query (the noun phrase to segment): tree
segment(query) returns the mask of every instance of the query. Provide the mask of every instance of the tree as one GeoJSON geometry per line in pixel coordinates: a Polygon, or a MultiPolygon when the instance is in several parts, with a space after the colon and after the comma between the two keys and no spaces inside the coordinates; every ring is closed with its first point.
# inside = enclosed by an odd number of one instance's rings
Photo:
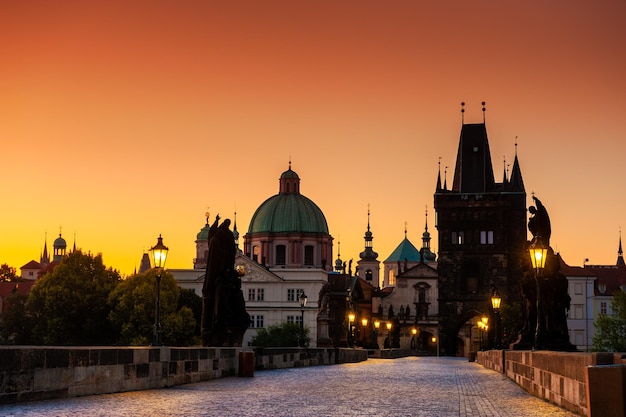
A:
{"type": "Polygon", "coordinates": [[[613,315],[601,314],[596,320],[594,324],[596,328],[596,332],[593,338],[593,345],[592,349],[595,351],[608,352],[626,352],[626,293],[618,290],[614,295],[611,304],[613,315]]]}
{"type": "Polygon", "coordinates": [[[28,298],[28,294],[15,293],[8,296],[6,300],[8,307],[7,312],[1,317],[0,326],[0,344],[26,345],[31,343],[32,318],[27,312],[26,306],[28,298]]]}
{"type": "MultiPolygon", "coordinates": [[[[143,274],[137,274],[121,282],[108,298],[111,306],[110,320],[117,332],[117,344],[124,345],[147,345],[152,342],[155,318],[156,290],[156,271],[153,269],[143,274]]],[[[196,331],[196,322],[193,311],[189,306],[179,305],[180,289],[172,275],[165,270],[161,276],[160,293],[160,305],[161,325],[164,343],[171,346],[178,346],[200,344],[196,331]]]]}
{"type": "Polygon", "coordinates": [[[303,342],[299,344],[299,341],[302,335],[302,330],[300,324],[296,323],[282,323],[270,326],[258,330],[256,335],[251,339],[251,345],[258,347],[296,347],[300,345],[304,346],[308,346],[310,342],[309,330],[305,328],[303,342]]]}
{"type": "Polygon", "coordinates": [[[120,277],[119,272],[104,266],[101,255],[83,254],[79,249],[64,257],[51,273],[46,274],[32,287],[27,305],[28,310],[33,320],[33,343],[45,345],[110,345],[113,341],[113,332],[108,318],[110,310],[108,302],[109,294],[118,284],[120,277]]]}
{"type": "Polygon", "coordinates": [[[16,270],[14,267],[10,267],[7,263],[0,265],[0,282],[16,282],[23,281],[23,279],[17,275],[16,270]]]}

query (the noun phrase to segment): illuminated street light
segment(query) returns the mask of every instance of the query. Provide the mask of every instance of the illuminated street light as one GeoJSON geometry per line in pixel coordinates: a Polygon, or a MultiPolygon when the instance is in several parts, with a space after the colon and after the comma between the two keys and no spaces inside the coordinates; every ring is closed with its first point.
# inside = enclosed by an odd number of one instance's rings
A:
{"type": "Polygon", "coordinates": [[[536,327],[534,345],[534,349],[542,349],[543,345],[543,316],[541,310],[542,305],[541,288],[540,280],[544,270],[547,257],[547,248],[542,245],[538,239],[535,239],[534,243],[529,248],[529,252],[533,268],[535,272],[536,290],[536,327]]]}
{"type": "Polygon", "coordinates": [[[160,292],[161,276],[166,260],[168,252],[168,248],[163,244],[161,235],[160,234],[156,245],[149,250],[152,254],[154,267],[157,273],[156,280],[156,292],[155,315],[155,320],[152,345],[155,346],[163,346],[160,316],[160,292]]]}
{"type": "Polygon", "coordinates": [[[495,320],[494,337],[494,349],[501,349],[501,342],[499,333],[500,331],[500,318],[499,311],[501,304],[502,300],[496,287],[493,287],[492,293],[491,300],[492,307],[494,311],[495,320]]]}

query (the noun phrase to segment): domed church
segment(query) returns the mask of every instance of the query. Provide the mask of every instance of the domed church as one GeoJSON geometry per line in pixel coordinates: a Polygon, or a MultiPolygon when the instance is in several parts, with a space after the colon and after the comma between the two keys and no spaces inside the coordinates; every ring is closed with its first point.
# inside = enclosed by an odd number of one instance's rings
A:
{"type": "Polygon", "coordinates": [[[290,162],[288,170],[282,173],[279,180],[279,193],[265,200],[258,208],[252,217],[248,231],[244,238],[244,253],[254,261],[269,268],[318,268],[326,271],[332,259],[332,238],[329,233],[325,216],[319,207],[311,200],[300,193],[300,179],[297,173],[292,170],[290,162]]]}
{"type": "Polygon", "coordinates": [[[243,268],[246,272],[242,279],[242,288],[247,310],[251,318],[250,328],[244,334],[244,346],[250,341],[258,329],[285,322],[304,323],[304,327],[308,329],[312,347],[316,347],[317,329],[318,295],[327,278],[332,258],[333,237],[329,234],[327,221],[321,209],[311,200],[300,193],[300,179],[297,173],[292,170],[290,161],[288,170],[282,173],[279,179],[279,193],[265,200],[257,209],[251,219],[248,230],[244,237],[244,252],[238,255],[235,261],[238,268],[243,268]],[[301,308],[299,297],[303,292],[306,296],[307,304],[301,308]]]}

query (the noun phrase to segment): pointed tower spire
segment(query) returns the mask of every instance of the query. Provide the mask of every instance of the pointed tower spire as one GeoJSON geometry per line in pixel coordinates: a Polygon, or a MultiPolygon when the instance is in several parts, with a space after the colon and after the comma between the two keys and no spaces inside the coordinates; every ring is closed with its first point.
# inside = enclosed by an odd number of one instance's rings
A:
{"type": "Polygon", "coordinates": [[[428,208],[426,205],[425,214],[425,227],[424,232],[422,235],[422,242],[423,240],[422,248],[420,251],[420,262],[434,262],[437,256],[431,251],[430,246],[431,236],[428,230],[428,208]]]}
{"type": "Polygon", "coordinates": [[[507,177],[507,169],[506,160],[506,156],[503,156],[503,172],[504,170],[503,177],[503,185],[506,185],[507,183],[508,178],[507,177]]]}
{"type": "Polygon", "coordinates": [[[485,101],[482,101],[482,106],[483,120],[483,124],[486,123],[486,109],[485,105],[486,105],[485,101]]]}
{"type": "Polygon", "coordinates": [[[525,188],[522,176],[518,158],[518,154],[517,150],[518,148],[517,137],[516,135],[515,142],[515,154],[514,161],[509,180],[509,190],[519,192],[525,192],[525,188]]]}
{"type": "Polygon", "coordinates": [[[235,210],[234,214],[234,218],[233,229],[234,242],[236,247],[237,252],[240,252],[239,245],[239,233],[237,229],[237,219],[236,221],[237,216],[237,212],[235,210]]]}
{"type": "Polygon", "coordinates": [[[340,256],[340,241],[338,241],[338,249],[337,258],[335,262],[335,266],[334,268],[336,272],[340,272],[343,271],[343,262],[340,256]]]}
{"type": "Polygon", "coordinates": [[[50,263],[50,259],[47,248],[47,230],[45,233],[44,247],[43,252],[40,259],[40,263],[42,267],[46,266],[50,263]]]}
{"type": "Polygon", "coordinates": [[[448,166],[446,166],[444,172],[444,182],[443,189],[445,190],[449,189],[447,187],[447,172],[448,166]]]}
{"type": "Polygon", "coordinates": [[[368,203],[367,222],[367,229],[364,238],[365,243],[365,247],[364,251],[360,253],[360,259],[364,261],[375,261],[378,255],[373,249],[373,235],[370,229],[370,209],[368,203]]]}
{"type": "Polygon", "coordinates": [[[440,192],[442,190],[441,185],[442,187],[441,178],[441,157],[439,157],[438,166],[438,171],[436,188],[436,192],[440,192]]]}
{"type": "Polygon", "coordinates": [[[622,244],[621,233],[621,228],[620,226],[619,233],[619,242],[618,253],[617,264],[618,266],[622,266],[626,265],[623,256],[622,244]]]}

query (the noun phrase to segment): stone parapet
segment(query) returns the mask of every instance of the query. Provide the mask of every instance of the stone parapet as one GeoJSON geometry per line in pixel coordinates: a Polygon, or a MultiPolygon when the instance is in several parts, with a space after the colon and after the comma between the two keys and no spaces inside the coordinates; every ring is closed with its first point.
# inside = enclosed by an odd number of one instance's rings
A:
{"type": "Polygon", "coordinates": [[[367,361],[367,351],[359,349],[306,349],[302,348],[260,349],[253,353],[250,349],[235,348],[187,347],[46,347],[24,346],[0,346],[0,404],[28,401],[160,388],[236,375],[253,376],[250,369],[239,369],[241,358],[245,358],[247,368],[252,362],[257,370],[367,361]]]}
{"type": "Polygon", "coordinates": [[[528,351],[499,350],[491,351],[477,352],[477,362],[488,368],[504,374],[525,390],[535,396],[546,400],[578,414],[597,417],[606,416],[626,416],[626,411],[616,415],[617,408],[624,408],[623,396],[626,392],[625,384],[626,378],[626,360],[623,354],[543,351],[528,351]],[[600,411],[600,404],[607,404],[611,404],[611,414],[605,414],[600,411]],[[611,386],[613,395],[606,390],[607,384],[611,386]],[[615,397],[611,400],[606,398],[611,395],[615,397]]]}

